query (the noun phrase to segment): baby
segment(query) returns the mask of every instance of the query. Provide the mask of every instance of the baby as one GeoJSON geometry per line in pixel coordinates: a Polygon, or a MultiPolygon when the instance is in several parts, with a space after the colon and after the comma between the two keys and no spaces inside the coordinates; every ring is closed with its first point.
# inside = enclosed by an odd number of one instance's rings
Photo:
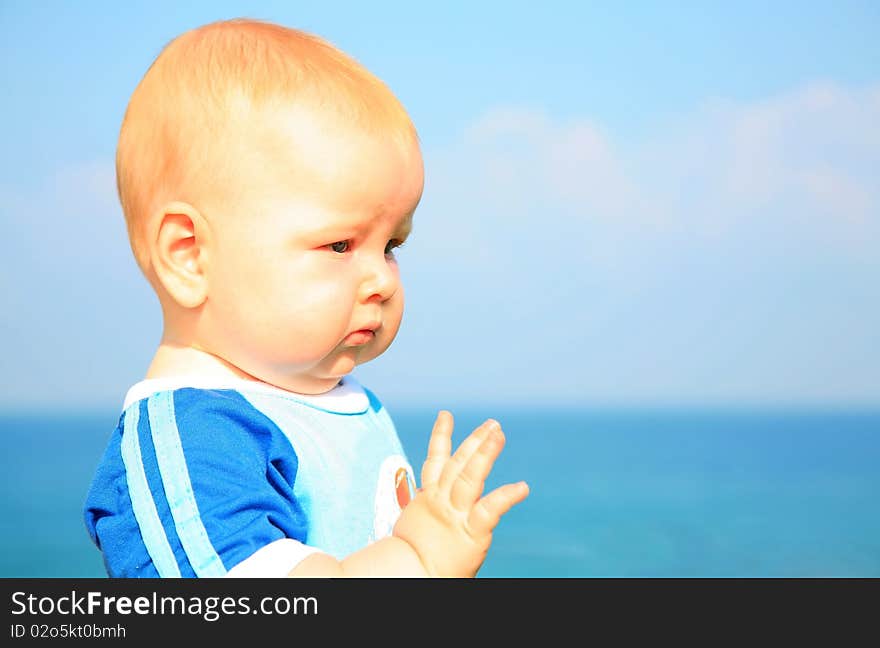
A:
{"type": "Polygon", "coordinates": [[[381,81],[348,56],[316,36],[269,23],[240,19],[209,24],[181,35],[164,48],[133,93],[122,124],[117,151],[118,190],[135,259],[158,296],[164,316],[164,334],[144,380],[129,388],[118,424],[95,475],[85,503],[85,524],[112,577],[206,577],[475,576],[484,560],[500,517],[529,494],[525,482],[506,484],[483,496],[484,483],[505,441],[499,424],[490,418],[451,452],[452,415],[441,410],[433,427],[418,489],[391,419],[375,395],[349,376],[356,366],[380,356],[396,337],[405,303],[394,250],[406,241],[423,187],[423,165],[416,131],[401,104],[381,81]]]}

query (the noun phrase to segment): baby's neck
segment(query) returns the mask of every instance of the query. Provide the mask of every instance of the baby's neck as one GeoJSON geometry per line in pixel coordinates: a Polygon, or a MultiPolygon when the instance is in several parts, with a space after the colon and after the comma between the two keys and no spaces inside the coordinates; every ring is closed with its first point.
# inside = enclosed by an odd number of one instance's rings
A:
{"type": "Polygon", "coordinates": [[[257,379],[219,357],[203,350],[190,346],[182,345],[162,340],[156,352],[147,371],[146,379],[188,376],[195,376],[225,378],[236,378],[250,380],[257,379]]]}

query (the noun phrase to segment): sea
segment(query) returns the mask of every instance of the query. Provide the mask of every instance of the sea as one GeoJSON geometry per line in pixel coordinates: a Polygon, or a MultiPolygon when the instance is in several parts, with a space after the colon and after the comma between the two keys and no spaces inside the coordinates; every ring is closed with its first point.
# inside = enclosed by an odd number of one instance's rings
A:
{"type": "MultiPolygon", "coordinates": [[[[818,578],[880,576],[880,411],[703,409],[536,409],[467,407],[450,409],[456,418],[455,445],[487,417],[500,420],[508,440],[487,484],[487,491],[508,482],[526,480],[532,493],[502,518],[478,578],[818,578]]],[[[92,475],[117,420],[118,412],[0,414],[0,525],[0,577],[85,578],[106,576],[100,554],[87,535],[82,516],[82,506],[92,475]]],[[[436,411],[425,409],[391,411],[405,449],[418,477],[436,411]]]]}

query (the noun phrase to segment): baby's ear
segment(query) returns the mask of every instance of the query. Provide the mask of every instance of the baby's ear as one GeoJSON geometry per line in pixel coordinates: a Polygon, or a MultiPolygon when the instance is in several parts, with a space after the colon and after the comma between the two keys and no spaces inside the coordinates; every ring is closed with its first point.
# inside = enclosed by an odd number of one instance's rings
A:
{"type": "Polygon", "coordinates": [[[170,297],[182,307],[193,308],[200,306],[207,297],[207,283],[205,246],[207,233],[207,225],[204,219],[196,209],[187,203],[173,202],[165,206],[156,222],[157,226],[151,237],[151,254],[152,266],[160,282],[170,297]]]}

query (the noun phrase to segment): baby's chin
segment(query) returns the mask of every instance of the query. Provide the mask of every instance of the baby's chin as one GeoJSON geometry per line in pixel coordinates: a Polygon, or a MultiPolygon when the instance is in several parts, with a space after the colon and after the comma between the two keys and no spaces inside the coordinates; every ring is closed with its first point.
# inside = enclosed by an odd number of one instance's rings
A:
{"type": "Polygon", "coordinates": [[[390,341],[383,343],[379,340],[374,340],[373,344],[365,346],[357,355],[355,362],[355,366],[362,365],[375,359],[382,355],[390,346],[390,341]]]}
{"type": "Polygon", "coordinates": [[[349,353],[336,354],[332,359],[328,359],[306,371],[287,372],[281,371],[267,375],[264,381],[269,382],[283,389],[297,393],[311,395],[325,393],[336,387],[343,378],[354,370],[356,366],[366,361],[359,358],[359,353],[349,353]]]}
{"type": "Polygon", "coordinates": [[[377,358],[385,352],[390,345],[390,341],[379,337],[366,343],[352,346],[340,346],[323,359],[316,359],[307,366],[300,365],[296,366],[256,362],[252,366],[241,368],[257,380],[294,393],[313,395],[327,392],[336,387],[343,378],[351,373],[357,367],[377,358]]]}

